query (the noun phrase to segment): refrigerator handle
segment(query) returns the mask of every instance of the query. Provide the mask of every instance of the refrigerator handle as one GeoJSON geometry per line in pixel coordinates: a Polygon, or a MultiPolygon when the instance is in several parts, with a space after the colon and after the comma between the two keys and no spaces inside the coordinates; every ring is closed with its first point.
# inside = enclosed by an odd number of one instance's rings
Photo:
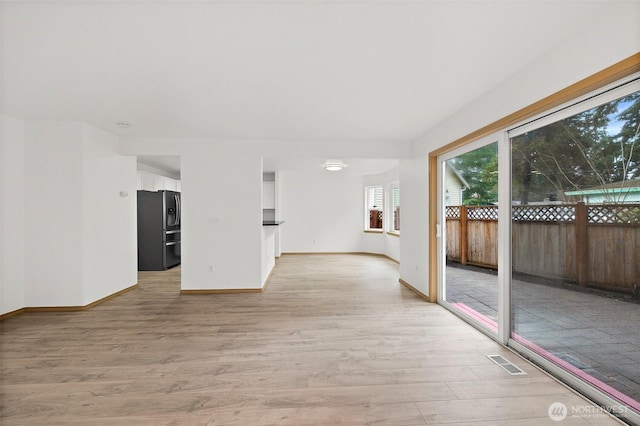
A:
{"type": "Polygon", "coordinates": [[[177,210],[176,215],[175,225],[178,226],[180,225],[181,213],[180,196],[176,194],[177,195],[174,195],[176,203],[177,210]]]}

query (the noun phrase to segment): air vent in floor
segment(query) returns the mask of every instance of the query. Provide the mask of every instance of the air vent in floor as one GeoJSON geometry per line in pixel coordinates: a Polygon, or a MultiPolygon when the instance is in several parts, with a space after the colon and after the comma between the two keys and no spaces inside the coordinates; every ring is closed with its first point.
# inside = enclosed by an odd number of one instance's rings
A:
{"type": "Polygon", "coordinates": [[[511,375],[526,375],[527,373],[522,370],[502,356],[500,355],[488,355],[486,356],[511,375]]]}

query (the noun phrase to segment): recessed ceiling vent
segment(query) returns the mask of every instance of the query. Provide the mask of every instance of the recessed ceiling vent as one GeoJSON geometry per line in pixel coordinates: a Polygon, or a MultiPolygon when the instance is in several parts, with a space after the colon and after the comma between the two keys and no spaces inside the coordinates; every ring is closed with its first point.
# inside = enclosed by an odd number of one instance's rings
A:
{"type": "Polygon", "coordinates": [[[525,375],[528,374],[502,356],[500,355],[487,355],[487,357],[511,375],[525,375]]]}

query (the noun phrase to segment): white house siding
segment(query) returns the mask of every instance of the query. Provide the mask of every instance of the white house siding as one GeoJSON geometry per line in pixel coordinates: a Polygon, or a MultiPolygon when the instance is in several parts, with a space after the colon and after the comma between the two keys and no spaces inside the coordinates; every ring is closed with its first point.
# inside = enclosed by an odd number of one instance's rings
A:
{"type": "Polygon", "coordinates": [[[450,167],[446,167],[445,178],[445,205],[461,205],[463,200],[463,184],[458,177],[453,171],[450,167]]]}

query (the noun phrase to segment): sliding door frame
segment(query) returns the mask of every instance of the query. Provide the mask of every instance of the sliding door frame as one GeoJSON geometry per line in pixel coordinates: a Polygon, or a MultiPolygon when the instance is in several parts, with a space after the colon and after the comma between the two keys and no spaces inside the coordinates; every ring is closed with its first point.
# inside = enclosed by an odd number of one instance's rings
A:
{"type": "MultiPolygon", "coordinates": [[[[542,127],[545,121],[558,120],[563,114],[569,116],[573,114],[572,110],[584,110],[584,106],[574,106],[578,102],[584,101],[592,97],[594,92],[602,92],[595,96],[600,100],[609,97],[615,98],[618,85],[638,77],[636,73],[640,73],[640,52],[533,104],[457,140],[429,154],[429,229],[436,232],[429,232],[429,295],[432,302],[442,301],[443,297],[438,292],[442,290],[439,284],[444,266],[442,254],[445,224],[442,203],[443,159],[452,157],[455,152],[468,151],[479,141],[496,134],[502,134],[498,140],[499,199],[498,274],[499,297],[498,302],[498,336],[488,335],[503,344],[526,356],[567,384],[606,407],[617,407],[620,403],[603,392],[583,381],[519,343],[511,339],[511,303],[510,299],[511,263],[511,147],[510,138],[536,127],[542,127]],[[611,93],[601,93],[609,89],[611,93]],[[553,118],[546,119],[552,114],[553,118]]],[[[640,424],[640,415],[632,410],[620,416],[640,424]]]]}
{"type": "MultiPolygon", "coordinates": [[[[470,323],[501,343],[507,344],[509,324],[504,321],[509,318],[509,312],[510,306],[503,298],[506,281],[503,272],[511,269],[505,269],[503,262],[509,258],[501,252],[506,249],[502,241],[505,233],[502,224],[503,219],[499,212],[503,209],[503,203],[498,202],[499,215],[498,222],[498,267],[497,288],[498,296],[496,302],[496,308],[498,312],[498,331],[494,333],[486,327],[464,313],[454,309],[445,299],[446,291],[446,222],[444,201],[445,181],[445,162],[458,156],[494,143],[498,143],[498,154],[500,155],[501,146],[508,142],[506,132],[496,132],[451,150],[437,157],[437,223],[439,224],[436,237],[437,241],[438,276],[437,281],[437,302],[446,308],[453,311],[470,323]]],[[[505,172],[499,156],[498,167],[498,176],[505,172]]],[[[502,200],[503,194],[498,188],[498,200],[502,200]]],[[[502,180],[498,179],[500,186],[502,180]]]]}

